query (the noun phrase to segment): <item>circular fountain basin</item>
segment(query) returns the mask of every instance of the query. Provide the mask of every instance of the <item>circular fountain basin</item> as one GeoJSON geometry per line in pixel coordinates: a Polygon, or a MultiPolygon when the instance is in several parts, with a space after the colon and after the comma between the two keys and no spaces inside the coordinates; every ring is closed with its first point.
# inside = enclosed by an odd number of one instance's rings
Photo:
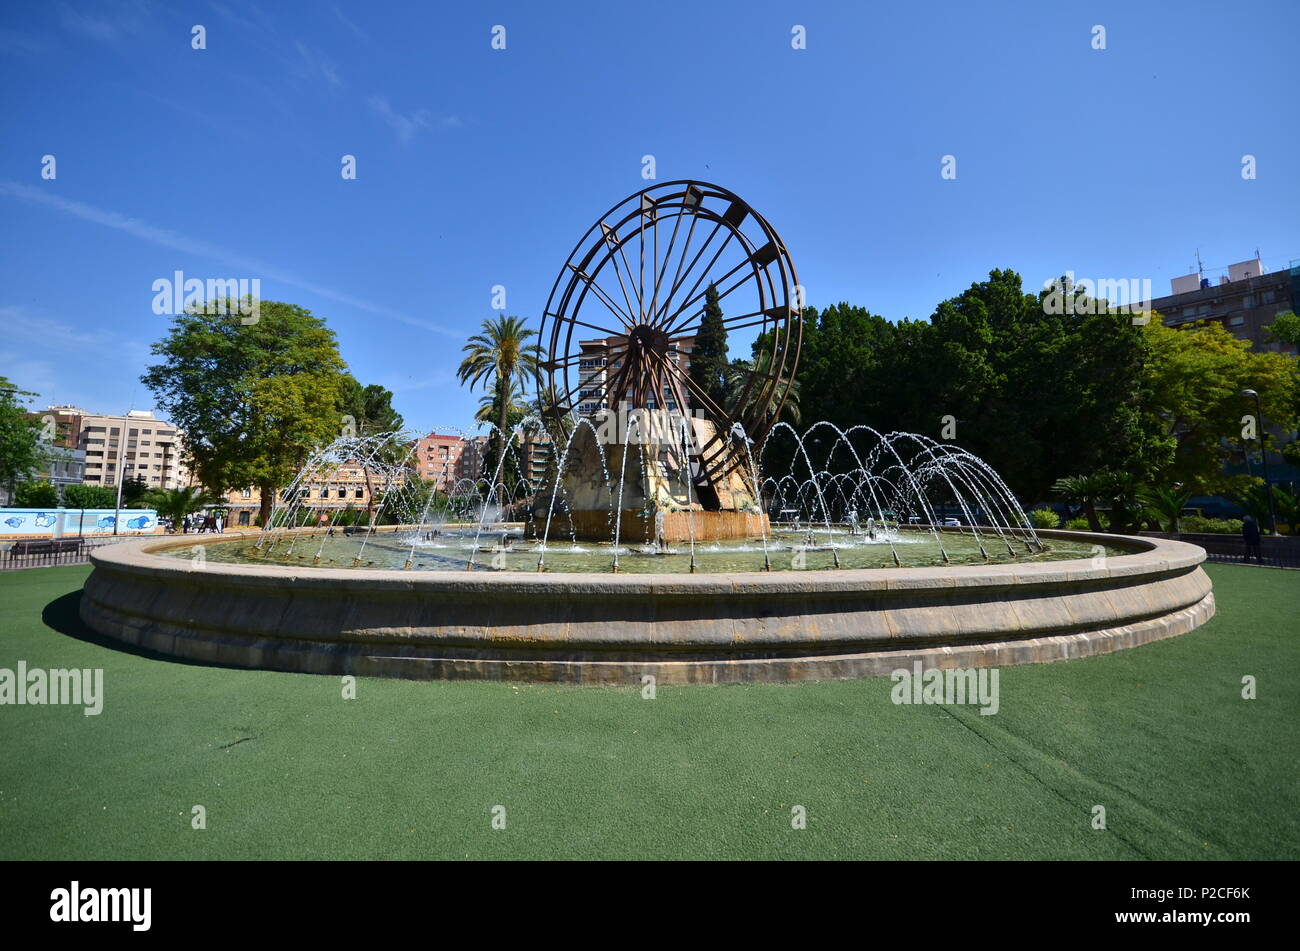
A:
{"type": "Polygon", "coordinates": [[[662,683],[778,682],[885,675],[918,661],[928,668],[977,667],[1053,661],[1105,653],[1188,632],[1214,615],[1214,599],[1200,547],[1171,540],[1050,531],[1041,537],[1095,551],[1093,558],[989,564],[685,574],[371,569],[228,563],[205,557],[208,544],[247,544],[254,535],[135,540],[96,549],[81,601],[81,617],[96,632],[137,646],[187,659],[245,667],[337,675],[640,685],[645,674],[662,683]]]}

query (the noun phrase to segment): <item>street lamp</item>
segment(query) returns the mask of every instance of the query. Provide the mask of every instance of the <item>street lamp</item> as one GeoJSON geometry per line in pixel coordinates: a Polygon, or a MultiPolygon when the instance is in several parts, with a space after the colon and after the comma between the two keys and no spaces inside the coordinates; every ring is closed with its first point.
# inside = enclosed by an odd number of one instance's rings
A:
{"type": "Polygon", "coordinates": [[[1256,415],[1257,437],[1260,443],[1262,471],[1270,521],[1270,531],[1273,535],[1277,535],[1276,519],[1274,503],[1269,475],[1266,451],[1263,441],[1263,427],[1262,408],[1258,391],[1251,389],[1243,389],[1241,395],[1255,399],[1257,411],[1256,415]]]}

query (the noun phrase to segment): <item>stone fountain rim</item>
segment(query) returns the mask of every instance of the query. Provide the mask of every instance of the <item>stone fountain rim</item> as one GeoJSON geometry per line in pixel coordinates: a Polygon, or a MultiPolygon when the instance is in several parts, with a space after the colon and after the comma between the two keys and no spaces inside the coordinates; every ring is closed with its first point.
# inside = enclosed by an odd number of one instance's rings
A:
{"type": "Polygon", "coordinates": [[[201,567],[191,561],[162,556],[160,552],[258,536],[259,531],[167,538],[150,537],[99,547],[89,555],[95,569],[141,572],[182,582],[203,576],[209,583],[278,584],[288,581],[299,587],[477,592],[491,590],[527,596],[544,592],[654,594],[794,594],[947,587],[1048,585],[1192,570],[1205,561],[1205,550],[1196,545],[1169,539],[1059,530],[1038,530],[1040,537],[1090,542],[1124,550],[1122,555],[1106,556],[1098,566],[1093,558],[1004,564],[767,571],[693,574],[677,573],[545,572],[481,570],[453,571],[321,567],[204,562],[201,567]]]}

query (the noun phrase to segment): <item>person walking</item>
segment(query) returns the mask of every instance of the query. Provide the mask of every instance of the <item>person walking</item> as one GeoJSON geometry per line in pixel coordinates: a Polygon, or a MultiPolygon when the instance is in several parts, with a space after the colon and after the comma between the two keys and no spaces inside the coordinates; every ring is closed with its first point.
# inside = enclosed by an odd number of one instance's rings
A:
{"type": "Polygon", "coordinates": [[[1242,533],[1246,550],[1244,560],[1249,563],[1252,554],[1258,563],[1262,565],[1261,540],[1259,528],[1253,516],[1247,514],[1243,520],[1242,527],[1242,533]]]}

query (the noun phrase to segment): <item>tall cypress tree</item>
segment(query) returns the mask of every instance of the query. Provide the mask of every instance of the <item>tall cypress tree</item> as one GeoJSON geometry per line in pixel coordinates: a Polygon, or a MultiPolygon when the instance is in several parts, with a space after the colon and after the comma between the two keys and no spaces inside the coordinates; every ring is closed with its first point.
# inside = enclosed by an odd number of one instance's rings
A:
{"type": "MultiPolygon", "coordinates": [[[[720,407],[726,408],[727,376],[728,363],[727,350],[727,333],[723,320],[723,315],[716,286],[711,283],[706,289],[705,296],[706,304],[690,357],[689,375],[693,382],[720,407]]],[[[691,401],[698,406],[700,398],[696,397],[691,401]]]]}

